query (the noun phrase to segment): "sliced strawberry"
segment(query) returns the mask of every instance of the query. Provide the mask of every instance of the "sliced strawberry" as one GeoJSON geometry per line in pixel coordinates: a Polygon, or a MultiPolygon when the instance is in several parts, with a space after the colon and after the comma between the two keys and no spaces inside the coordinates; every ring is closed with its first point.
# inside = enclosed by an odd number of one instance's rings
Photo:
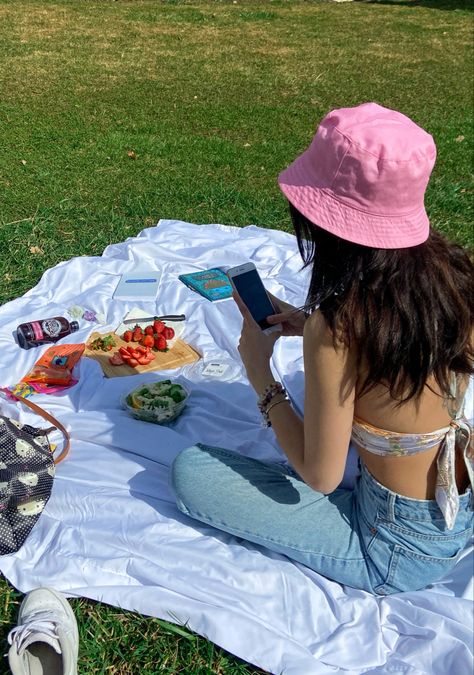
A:
{"type": "Polygon", "coordinates": [[[135,351],[140,353],[142,354],[146,354],[146,347],[142,346],[143,345],[138,345],[135,349],[135,351]]]}
{"type": "Polygon", "coordinates": [[[119,350],[120,354],[128,354],[128,351],[126,347],[120,347],[119,350]]]}
{"type": "Polygon", "coordinates": [[[148,365],[149,361],[146,356],[142,355],[137,361],[138,361],[138,364],[143,365],[148,365]]]}
{"type": "Polygon", "coordinates": [[[127,350],[129,354],[133,355],[134,351],[135,353],[135,348],[133,346],[130,346],[126,347],[126,349],[127,350]]]}
{"type": "Polygon", "coordinates": [[[138,365],[138,360],[133,358],[132,358],[128,361],[128,365],[134,367],[138,365]]]}

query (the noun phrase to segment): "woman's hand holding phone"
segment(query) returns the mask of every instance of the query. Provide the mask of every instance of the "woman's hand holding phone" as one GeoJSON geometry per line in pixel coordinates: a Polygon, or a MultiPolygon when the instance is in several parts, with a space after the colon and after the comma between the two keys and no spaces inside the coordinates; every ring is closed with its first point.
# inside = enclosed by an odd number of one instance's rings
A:
{"type": "Polygon", "coordinates": [[[243,323],[238,348],[249,381],[257,393],[262,394],[266,386],[274,380],[270,365],[270,361],[273,351],[274,345],[281,332],[265,333],[260,327],[253,317],[249,310],[236,290],[234,288],[233,297],[243,318],[243,323]]]}
{"type": "Polygon", "coordinates": [[[266,318],[269,325],[281,325],[281,332],[276,336],[302,336],[306,319],[304,311],[276,297],[267,291],[273,305],[277,313],[266,318]]]}
{"type": "Polygon", "coordinates": [[[238,349],[247,373],[248,379],[256,391],[261,394],[265,388],[273,379],[270,365],[270,361],[275,343],[280,335],[302,335],[304,323],[306,318],[304,312],[268,293],[265,288],[254,264],[249,262],[226,270],[234,289],[233,296],[243,318],[243,324],[238,349]],[[275,310],[279,313],[274,314],[275,310]]]}

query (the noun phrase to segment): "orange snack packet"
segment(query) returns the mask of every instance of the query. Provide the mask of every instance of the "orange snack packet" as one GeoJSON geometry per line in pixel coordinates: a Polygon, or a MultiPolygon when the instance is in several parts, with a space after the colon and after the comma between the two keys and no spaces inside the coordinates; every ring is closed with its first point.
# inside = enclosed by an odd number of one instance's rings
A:
{"type": "Polygon", "coordinates": [[[55,385],[66,387],[76,382],[73,378],[72,373],[74,367],[81,357],[84,351],[85,344],[65,344],[63,345],[55,345],[46,350],[27,375],[24,376],[21,381],[28,383],[36,383],[48,386],[55,385]]]}

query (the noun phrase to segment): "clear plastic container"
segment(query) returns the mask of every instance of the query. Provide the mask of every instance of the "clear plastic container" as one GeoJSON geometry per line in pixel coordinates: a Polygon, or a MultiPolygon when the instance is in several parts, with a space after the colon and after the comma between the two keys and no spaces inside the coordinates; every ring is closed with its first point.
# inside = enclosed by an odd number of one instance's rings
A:
{"type": "Polygon", "coordinates": [[[174,420],[181,414],[185,407],[190,394],[190,390],[180,382],[171,380],[159,380],[151,382],[143,383],[139,385],[122,397],[122,407],[133,417],[138,420],[160,424],[165,424],[174,420]],[[174,387],[179,386],[185,395],[184,399],[178,402],[174,402],[171,400],[164,401],[172,397],[158,392],[157,385],[170,382],[170,387],[174,387]],[[149,396],[142,395],[144,390],[151,392],[149,396]],[[153,386],[157,389],[155,395],[153,395],[153,386]]]}

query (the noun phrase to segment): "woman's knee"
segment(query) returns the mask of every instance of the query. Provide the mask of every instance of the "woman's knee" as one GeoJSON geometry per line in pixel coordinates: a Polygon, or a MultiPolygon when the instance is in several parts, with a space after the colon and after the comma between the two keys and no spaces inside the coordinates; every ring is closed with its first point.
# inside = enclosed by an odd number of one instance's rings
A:
{"type": "Polygon", "coordinates": [[[176,496],[178,499],[178,503],[183,500],[192,488],[195,483],[196,477],[196,459],[200,450],[195,446],[191,446],[181,451],[174,460],[171,469],[171,483],[176,496]]]}

